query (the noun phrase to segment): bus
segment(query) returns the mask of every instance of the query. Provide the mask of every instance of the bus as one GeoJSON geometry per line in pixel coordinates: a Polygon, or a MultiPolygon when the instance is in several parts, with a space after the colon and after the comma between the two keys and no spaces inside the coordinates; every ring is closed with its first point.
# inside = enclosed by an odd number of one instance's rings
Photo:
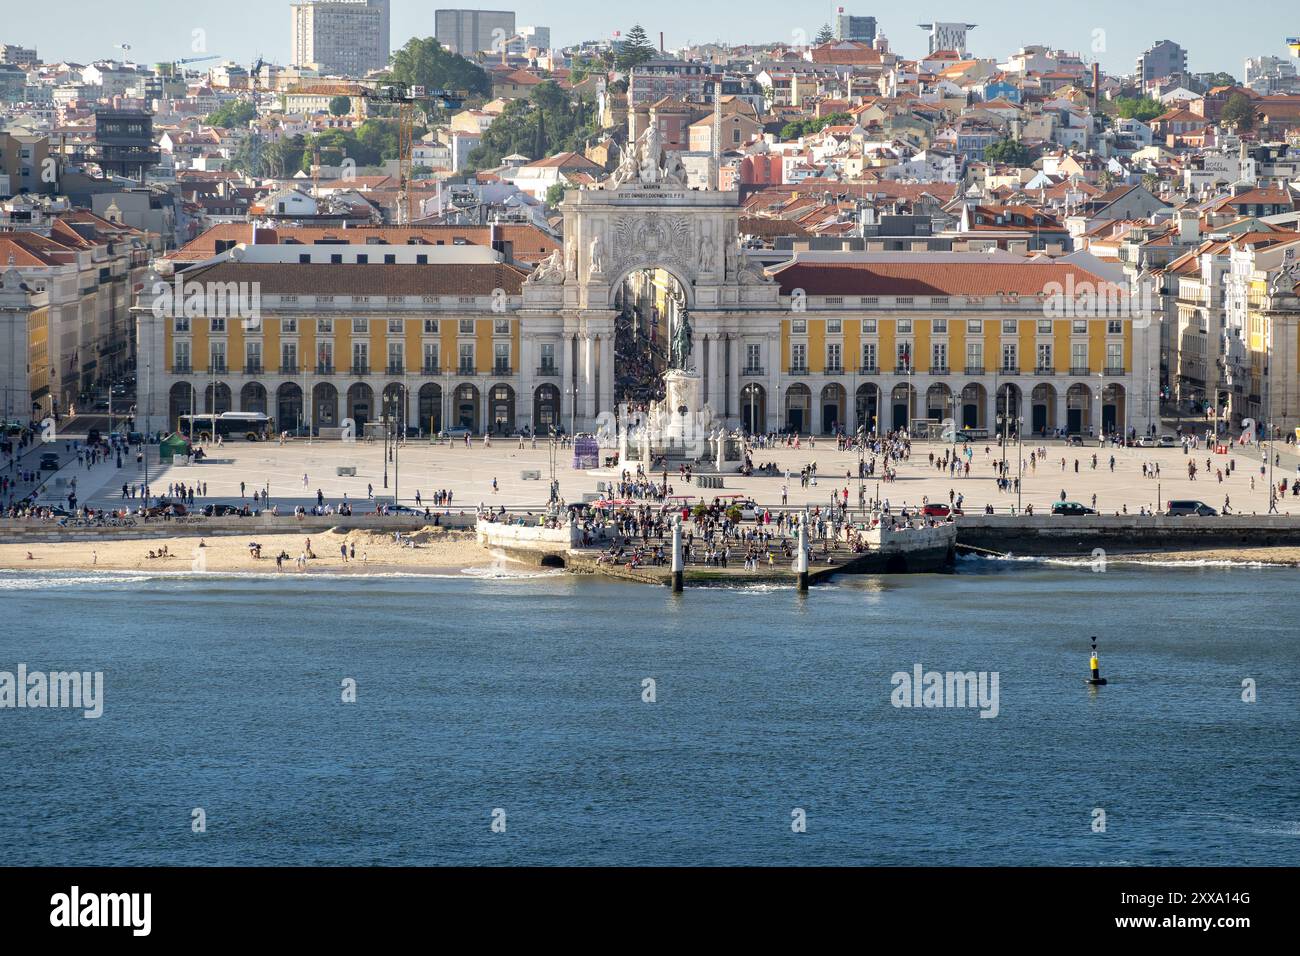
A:
{"type": "Polygon", "coordinates": [[[189,440],[210,441],[218,435],[224,440],[235,438],[244,438],[250,441],[266,440],[272,436],[272,420],[264,413],[244,412],[226,412],[215,415],[209,414],[183,415],[178,418],[178,433],[189,440]]]}

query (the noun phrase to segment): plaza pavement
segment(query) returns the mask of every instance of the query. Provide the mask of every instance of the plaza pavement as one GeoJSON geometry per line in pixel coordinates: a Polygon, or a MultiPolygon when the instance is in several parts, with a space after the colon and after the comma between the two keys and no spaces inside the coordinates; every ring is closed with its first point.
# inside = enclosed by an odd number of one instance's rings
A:
{"type": "MultiPolygon", "coordinates": [[[[383,444],[292,441],[284,445],[235,441],[207,449],[211,460],[202,464],[159,466],[152,447],[149,480],[155,495],[163,494],[170,482],[207,483],[207,501],[240,502],[240,481],[245,482],[245,499],[266,486],[282,511],[296,504],[314,505],[318,488],[333,505],[346,497],[365,510],[369,485],[377,496],[399,490],[401,503],[412,504],[418,489],[426,502],[436,489],[453,491],[453,511],[472,509],[482,503],[510,508],[543,508],[547,500],[550,468],[547,443],[519,449],[517,440],[501,439],[484,449],[480,438],[469,448],[411,440],[399,450],[396,472],[389,464],[389,489],[384,491],[383,444]],[[356,477],[338,477],[337,466],[356,467],[356,477]],[[541,472],[541,480],[523,480],[524,469],[541,472]]],[[[1260,475],[1260,450],[1236,447],[1230,455],[1215,455],[1202,448],[1188,456],[1180,449],[1072,447],[1046,442],[1047,458],[1032,469],[1026,463],[1019,502],[1045,514],[1064,489],[1067,498],[1091,506],[1094,493],[1101,513],[1150,509],[1173,498],[1194,498],[1221,510],[1227,494],[1234,513],[1268,512],[1268,477],[1260,475]],[[1142,463],[1160,465],[1160,480],[1142,477],[1142,463]],[[1187,478],[1188,458],[1196,461],[1199,472],[1194,482],[1187,478]],[[1221,483],[1213,473],[1222,467],[1226,476],[1221,483]],[[1229,475],[1226,464],[1235,459],[1237,469],[1229,475]]],[[[723,490],[701,489],[669,472],[673,495],[747,495],[764,505],[780,506],[782,486],[787,486],[789,507],[828,503],[831,494],[848,486],[850,506],[858,506],[858,482],[856,478],[857,453],[836,451],[834,441],[819,441],[812,447],[759,449],[752,454],[756,465],[774,461],[784,474],[776,477],[727,475],[723,490]],[[801,488],[798,471],[812,461],[818,465],[818,485],[801,488]]],[[[899,465],[897,482],[864,481],[866,497],[887,499],[892,507],[948,500],[950,488],[962,496],[968,514],[991,502],[999,514],[1018,504],[1016,494],[997,491],[993,463],[999,455],[996,444],[975,444],[970,478],[953,478],[927,465],[930,451],[941,457],[948,446],[940,442],[914,442],[912,459],[899,465]]],[[[121,483],[141,481],[133,455],[118,470],[113,461],[89,470],[68,466],[59,475],[77,474],[80,500],[100,508],[121,504],[121,483]]],[[[572,468],[572,449],[559,448],[556,471],[561,496],[571,503],[597,491],[597,482],[611,480],[612,473],[594,474],[572,468]]],[[[1288,478],[1288,497],[1279,501],[1279,512],[1300,514],[1300,498],[1290,497],[1290,482],[1295,479],[1297,458],[1285,454],[1273,478],[1288,478]]],[[[1038,443],[1023,446],[1026,460],[1038,443]]],[[[1015,450],[1011,451],[1011,474],[1015,476],[1015,450]]]]}

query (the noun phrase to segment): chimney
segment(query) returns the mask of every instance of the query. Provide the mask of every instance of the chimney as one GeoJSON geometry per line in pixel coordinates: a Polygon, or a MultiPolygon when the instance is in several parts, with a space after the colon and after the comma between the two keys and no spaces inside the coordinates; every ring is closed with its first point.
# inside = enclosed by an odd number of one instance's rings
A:
{"type": "Polygon", "coordinates": [[[664,35],[663,31],[660,31],[659,40],[659,49],[661,53],[664,52],[664,35]]]}
{"type": "Polygon", "coordinates": [[[1199,239],[1200,231],[1199,218],[1195,210],[1183,209],[1178,212],[1178,242],[1183,245],[1195,245],[1199,239]]]}

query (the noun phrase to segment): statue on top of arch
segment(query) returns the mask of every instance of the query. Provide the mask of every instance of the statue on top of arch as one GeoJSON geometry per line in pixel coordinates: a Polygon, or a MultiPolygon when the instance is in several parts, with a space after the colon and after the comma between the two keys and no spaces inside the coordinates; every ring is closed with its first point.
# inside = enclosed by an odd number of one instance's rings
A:
{"type": "Polygon", "coordinates": [[[686,185],[686,172],[678,156],[674,153],[664,154],[657,126],[651,124],[636,141],[621,149],[620,163],[605,184],[605,188],[616,189],[626,184],[681,186],[686,185]]]}

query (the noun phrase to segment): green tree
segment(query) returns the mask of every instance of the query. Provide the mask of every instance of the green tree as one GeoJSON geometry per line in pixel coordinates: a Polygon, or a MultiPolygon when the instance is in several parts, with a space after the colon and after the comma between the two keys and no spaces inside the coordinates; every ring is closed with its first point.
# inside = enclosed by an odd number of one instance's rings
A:
{"type": "Polygon", "coordinates": [[[252,103],[238,99],[225,104],[208,116],[206,120],[207,125],[223,129],[243,128],[256,117],[256,110],[252,103]]]}
{"type": "Polygon", "coordinates": [[[1234,93],[1228,100],[1223,109],[1221,119],[1224,124],[1238,131],[1248,131],[1252,129],[1254,124],[1254,108],[1250,99],[1241,93],[1234,93]]]}
{"type": "Polygon", "coordinates": [[[595,104],[587,97],[575,97],[551,80],[535,86],[527,99],[512,100],[484,133],[479,146],[469,154],[468,163],[471,169],[486,169],[499,165],[503,157],[515,153],[529,155],[536,160],[556,152],[580,151],[601,133],[595,104]]]}
{"type": "Polygon", "coordinates": [[[328,107],[330,114],[340,117],[350,114],[352,110],[351,97],[344,95],[332,97],[328,107]]]}
{"type": "Polygon", "coordinates": [[[824,23],[817,34],[814,41],[816,45],[820,45],[831,42],[834,38],[834,33],[829,23],[824,23]]]}
{"type": "Polygon", "coordinates": [[[616,66],[620,71],[627,72],[637,65],[653,58],[656,54],[656,49],[649,43],[646,32],[640,24],[635,24],[624,39],[623,45],[616,59],[616,66]]]}
{"type": "Polygon", "coordinates": [[[565,193],[568,187],[566,183],[559,182],[548,188],[545,199],[546,205],[552,208],[556,207],[563,201],[565,193]]]}
{"type": "Polygon", "coordinates": [[[1018,140],[1007,138],[995,142],[986,148],[984,157],[987,162],[1004,164],[1018,168],[1028,166],[1031,161],[1029,150],[1018,140]]]}
{"type": "Polygon", "coordinates": [[[1166,112],[1165,106],[1159,101],[1149,97],[1121,97],[1116,99],[1117,108],[1121,117],[1147,122],[1166,112]]]}
{"type": "Polygon", "coordinates": [[[445,49],[432,37],[410,39],[406,45],[392,55],[389,74],[392,81],[410,86],[419,85],[431,89],[466,91],[473,96],[488,97],[491,93],[491,82],[485,71],[461,56],[445,49]]]}

